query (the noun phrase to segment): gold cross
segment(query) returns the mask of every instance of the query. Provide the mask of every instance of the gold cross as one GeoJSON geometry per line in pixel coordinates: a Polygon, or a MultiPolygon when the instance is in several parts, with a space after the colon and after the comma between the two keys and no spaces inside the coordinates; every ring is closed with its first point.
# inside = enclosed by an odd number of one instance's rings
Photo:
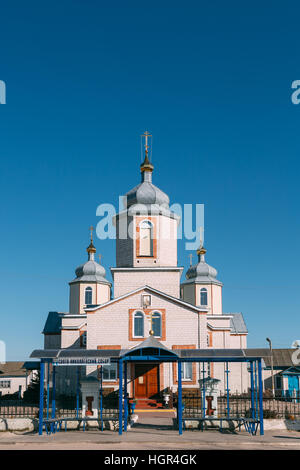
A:
{"type": "Polygon", "coordinates": [[[149,335],[153,336],[154,335],[153,326],[153,313],[151,310],[150,315],[150,328],[149,335]]]}
{"type": "Polygon", "coordinates": [[[143,133],[143,137],[145,138],[145,150],[147,154],[148,152],[148,147],[149,149],[148,141],[148,137],[151,137],[151,135],[148,131],[145,131],[144,135],[143,133]]]}
{"type": "Polygon", "coordinates": [[[99,256],[99,263],[101,264],[102,255],[100,253],[99,256]]]}
{"type": "Polygon", "coordinates": [[[91,242],[93,242],[93,232],[94,228],[92,225],[89,229],[91,233],[91,242]]]}
{"type": "Polygon", "coordinates": [[[192,262],[193,254],[190,254],[188,255],[190,259],[190,266],[192,266],[192,262]]]}

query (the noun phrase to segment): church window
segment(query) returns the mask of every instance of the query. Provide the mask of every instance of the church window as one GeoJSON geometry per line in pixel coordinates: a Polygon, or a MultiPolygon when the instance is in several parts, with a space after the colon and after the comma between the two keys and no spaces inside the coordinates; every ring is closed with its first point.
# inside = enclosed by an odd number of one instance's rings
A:
{"type": "Polygon", "coordinates": [[[88,305],[92,304],[92,289],[91,287],[87,287],[85,290],[85,304],[88,305]]]}
{"type": "Polygon", "coordinates": [[[192,362],[182,362],[181,365],[182,376],[182,380],[192,380],[193,378],[192,362]]]}
{"type": "Polygon", "coordinates": [[[140,250],[139,255],[142,256],[153,256],[153,226],[151,222],[149,221],[143,221],[140,225],[140,250]]]}
{"type": "Polygon", "coordinates": [[[161,315],[159,312],[155,312],[152,316],[152,327],[154,334],[154,336],[159,337],[161,337],[161,315]]]}
{"type": "Polygon", "coordinates": [[[200,304],[204,306],[208,305],[207,304],[207,290],[206,288],[202,288],[200,291],[200,304]]]}
{"type": "Polygon", "coordinates": [[[137,337],[144,337],[144,316],[142,312],[136,312],[134,316],[134,336],[137,337]]]}
{"type": "Polygon", "coordinates": [[[103,381],[113,381],[117,380],[117,364],[115,363],[110,363],[112,364],[102,366],[103,370],[103,381]]]}

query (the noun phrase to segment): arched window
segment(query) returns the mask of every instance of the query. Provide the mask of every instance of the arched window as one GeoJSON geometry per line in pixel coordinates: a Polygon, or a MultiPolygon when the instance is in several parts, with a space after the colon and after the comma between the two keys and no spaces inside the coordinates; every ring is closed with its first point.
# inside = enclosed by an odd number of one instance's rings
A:
{"type": "Polygon", "coordinates": [[[144,337],[144,316],[142,312],[136,312],[134,316],[134,336],[137,337],[144,337]]]}
{"type": "Polygon", "coordinates": [[[161,337],[161,314],[158,312],[154,312],[152,316],[152,327],[154,334],[154,336],[159,337],[161,337]]]}
{"type": "Polygon", "coordinates": [[[140,223],[140,244],[139,255],[142,256],[153,256],[153,226],[151,222],[146,220],[140,223]]]}
{"type": "Polygon", "coordinates": [[[87,305],[92,304],[92,289],[91,287],[87,287],[85,290],[85,304],[87,305]]]}
{"type": "Polygon", "coordinates": [[[208,305],[207,304],[207,290],[206,288],[202,288],[200,291],[200,304],[204,306],[208,305]]]}

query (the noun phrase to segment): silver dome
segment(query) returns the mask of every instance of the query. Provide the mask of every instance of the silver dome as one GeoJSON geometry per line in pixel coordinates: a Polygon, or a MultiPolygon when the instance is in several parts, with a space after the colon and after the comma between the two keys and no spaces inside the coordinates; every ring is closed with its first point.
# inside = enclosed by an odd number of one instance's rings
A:
{"type": "Polygon", "coordinates": [[[91,240],[91,243],[87,249],[88,255],[88,261],[75,269],[76,278],[70,283],[83,282],[95,282],[112,285],[105,277],[106,273],[105,268],[94,260],[94,255],[96,250],[91,240]]]}
{"type": "Polygon", "coordinates": [[[76,280],[85,281],[99,281],[104,282],[102,281],[108,282],[105,278],[105,276],[106,272],[104,267],[93,260],[88,260],[87,262],[83,264],[76,268],[75,272],[76,276],[76,280]]]}
{"type": "Polygon", "coordinates": [[[187,270],[186,275],[186,279],[185,283],[190,283],[194,282],[199,283],[213,283],[218,285],[222,285],[222,283],[216,279],[217,275],[217,270],[205,262],[205,254],[206,250],[203,248],[201,248],[197,251],[198,255],[198,263],[192,266],[187,270]]]}
{"type": "Polygon", "coordinates": [[[148,205],[156,205],[161,206],[165,208],[169,208],[169,203],[170,201],[168,195],[161,190],[150,181],[143,181],[138,185],[131,190],[125,195],[127,198],[127,204],[125,204],[127,208],[137,204],[148,205]]]}

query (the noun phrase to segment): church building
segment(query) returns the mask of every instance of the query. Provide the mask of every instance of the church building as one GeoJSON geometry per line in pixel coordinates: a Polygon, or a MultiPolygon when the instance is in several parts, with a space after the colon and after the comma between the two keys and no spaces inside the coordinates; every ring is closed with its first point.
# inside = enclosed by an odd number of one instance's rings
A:
{"type": "MultiPolygon", "coordinates": [[[[247,349],[247,330],[242,313],[224,313],[222,305],[222,283],[217,277],[217,271],[206,262],[206,250],[201,244],[197,252],[197,263],[189,267],[183,280],[184,267],[178,266],[177,253],[177,230],[180,219],[170,208],[168,195],[152,183],[153,166],[148,156],[147,133],[144,160],[140,167],[141,182],[126,194],[124,210],[117,214],[114,220],[116,228],[116,264],[111,269],[113,286],[107,278],[104,266],[95,260],[96,249],[91,233],[91,241],[87,249],[88,260],[75,270],[75,277],[70,283],[69,312],[49,312],[43,331],[45,349],[66,348],[80,348],[105,350],[134,348],[151,336],[169,349],[247,349]]],[[[140,363],[131,363],[128,372],[128,391],[130,397],[139,398],[159,397],[165,389],[177,390],[177,365],[170,363],[140,363]]],[[[245,363],[231,363],[230,393],[247,391],[249,386],[247,367],[245,363]]],[[[182,364],[182,387],[187,389],[198,388],[202,375],[198,364],[187,362],[182,364]]],[[[76,388],[73,368],[60,367],[57,376],[57,389],[72,394],[76,388]]],[[[118,390],[118,377],[117,364],[112,363],[103,367],[103,387],[118,390]]],[[[206,375],[220,380],[220,391],[225,391],[225,363],[212,363],[207,365],[206,375]]],[[[99,372],[96,366],[86,366],[86,375],[98,377],[99,372]]]]}

